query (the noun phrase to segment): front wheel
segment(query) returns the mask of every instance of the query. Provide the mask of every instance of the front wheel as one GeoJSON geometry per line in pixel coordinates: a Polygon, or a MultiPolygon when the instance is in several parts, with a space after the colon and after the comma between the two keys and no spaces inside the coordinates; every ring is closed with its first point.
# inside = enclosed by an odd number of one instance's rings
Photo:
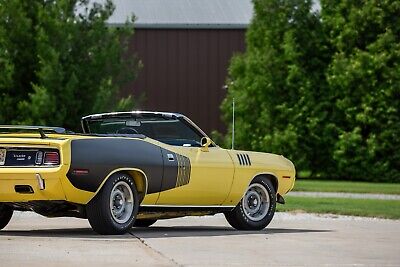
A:
{"type": "Polygon", "coordinates": [[[4,204],[0,204],[0,230],[7,226],[11,219],[13,214],[13,210],[11,207],[4,204]]]}
{"type": "Polygon", "coordinates": [[[231,211],[225,213],[225,217],[231,226],[239,230],[260,230],[265,228],[271,221],[274,215],[276,207],[276,192],[270,180],[263,178],[257,178],[251,183],[239,204],[231,211]]]}
{"type": "Polygon", "coordinates": [[[124,173],[116,173],[109,178],[103,187],[93,199],[88,204],[86,209],[89,222],[95,232],[108,235],[113,234],[123,234],[130,230],[135,221],[139,206],[139,202],[138,193],[133,179],[128,175],[124,173]]]}

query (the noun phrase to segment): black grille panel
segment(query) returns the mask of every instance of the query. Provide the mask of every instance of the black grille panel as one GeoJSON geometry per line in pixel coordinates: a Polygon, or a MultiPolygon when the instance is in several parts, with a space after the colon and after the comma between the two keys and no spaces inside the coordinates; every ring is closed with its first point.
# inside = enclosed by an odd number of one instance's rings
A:
{"type": "Polygon", "coordinates": [[[191,166],[189,158],[186,157],[178,154],[175,154],[177,159],[178,165],[178,170],[176,186],[177,187],[185,185],[189,183],[190,179],[191,166]]]}

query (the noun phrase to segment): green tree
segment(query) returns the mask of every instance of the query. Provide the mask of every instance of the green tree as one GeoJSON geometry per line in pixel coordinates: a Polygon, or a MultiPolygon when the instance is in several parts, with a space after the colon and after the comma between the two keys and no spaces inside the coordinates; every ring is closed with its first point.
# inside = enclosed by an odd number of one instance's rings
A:
{"type": "Polygon", "coordinates": [[[27,98],[31,87],[31,83],[36,83],[37,80],[34,72],[37,67],[37,60],[35,59],[36,47],[34,40],[35,15],[37,12],[37,5],[27,1],[9,1],[1,0],[0,3],[0,124],[11,123],[14,118],[16,118],[18,113],[17,108],[19,101],[27,98]]]}
{"type": "Polygon", "coordinates": [[[254,0],[255,16],[248,30],[246,39],[247,49],[245,53],[234,58],[230,65],[228,81],[228,94],[222,105],[225,120],[229,124],[231,120],[231,99],[235,97],[237,105],[236,145],[240,148],[274,152],[286,155],[295,162],[298,170],[311,172],[312,177],[381,181],[400,181],[400,63],[400,2],[371,0],[365,1],[321,0],[321,12],[316,13],[310,12],[311,1],[254,0]]]}
{"type": "Polygon", "coordinates": [[[376,180],[400,181],[400,79],[400,2],[387,0],[351,1],[329,1],[322,2],[322,11],[327,30],[330,34],[330,41],[335,50],[335,54],[327,72],[330,93],[335,99],[335,126],[339,136],[334,146],[333,157],[337,163],[337,171],[342,176],[360,180],[365,179],[376,180]]]}
{"type": "Polygon", "coordinates": [[[323,71],[329,62],[329,51],[321,24],[319,14],[312,11],[312,1],[295,0],[287,1],[265,0],[254,0],[255,15],[247,32],[246,39],[247,49],[245,54],[237,56],[232,60],[229,70],[228,87],[228,95],[222,104],[222,108],[226,122],[231,123],[231,99],[235,97],[236,107],[236,136],[235,141],[238,148],[272,152],[284,154],[296,162],[297,166],[304,170],[319,170],[316,166],[323,165],[330,168],[332,161],[321,149],[314,149],[325,146],[324,129],[321,128],[321,121],[325,120],[328,115],[326,109],[326,103],[319,101],[326,91],[327,84],[323,71]]]}
{"type": "Polygon", "coordinates": [[[128,21],[123,28],[107,27],[106,22],[113,12],[115,7],[111,1],[105,1],[103,5],[95,3],[90,4],[88,0],[54,0],[14,1],[0,0],[0,78],[0,102],[1,108],[0,123],[12,123],[62,125],[71,129],[78,129],[80,117],[89,113],[128,109],[134,105],[132,97],[121,98],[119,91],[125,83],[135,78],[140,64],[135,58],[127,53],[128,42],[133,33],[132,21],[128,21]]]}

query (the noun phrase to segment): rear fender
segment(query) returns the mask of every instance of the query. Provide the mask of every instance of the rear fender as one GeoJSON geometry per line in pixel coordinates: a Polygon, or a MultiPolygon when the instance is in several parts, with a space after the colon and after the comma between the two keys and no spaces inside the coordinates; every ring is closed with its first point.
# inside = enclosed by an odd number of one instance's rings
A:
{"type": "Polygon", "coordinates": [[[141,169],[135,168],[120,168],[114,170],[107,175],[93,196],[93,197],[88,200],[88,202],[100,192],[104,185],[113,174],[118,173],[127,173],[134,180],[139,196],[140,202],[143,200],[147,193],[148,185],[148,180],[146,175],[141,169]]]}

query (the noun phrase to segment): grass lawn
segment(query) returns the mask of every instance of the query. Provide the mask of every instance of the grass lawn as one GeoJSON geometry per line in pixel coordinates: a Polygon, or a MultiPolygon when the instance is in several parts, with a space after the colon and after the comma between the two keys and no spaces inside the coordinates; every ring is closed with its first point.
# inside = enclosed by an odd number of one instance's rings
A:
{"type": "Polygon", "coordinates": [[[346,215],[386,218],[393,219],[400,219],[400,200],[384,200],[362,199],[327,198],[296,197],[290,196],[285,196],[286,204],[284,205],[277,204],[277,211],[300,211],[316,213],[328,213],[346,215]]]}
{"type": "Polygon", "coordinates": [[[377,183],[363,182],[341,181],[330,181],[316,180],[298,179],[295,183],[294,191],[300,191],[323,192],[338,192],[361,193],[365,193],[388,194],[400,194],[400,183],[377,183]]]}

